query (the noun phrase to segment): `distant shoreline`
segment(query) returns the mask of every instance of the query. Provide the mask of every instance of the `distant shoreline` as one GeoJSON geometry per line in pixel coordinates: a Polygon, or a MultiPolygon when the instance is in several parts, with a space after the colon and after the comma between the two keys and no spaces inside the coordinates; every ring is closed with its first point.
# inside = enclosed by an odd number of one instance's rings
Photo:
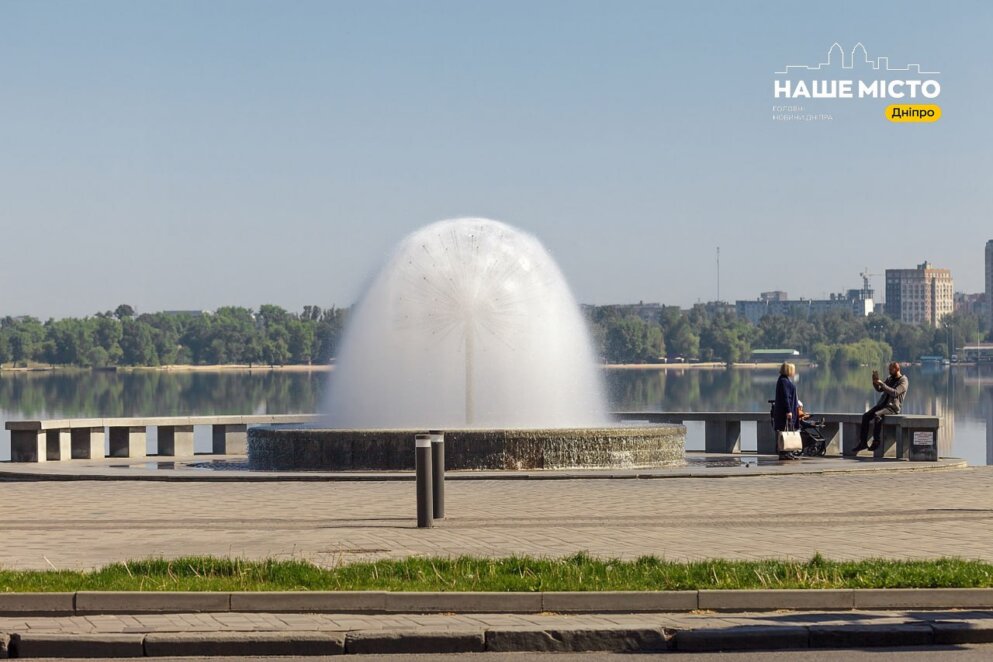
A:
{"type": "Polygon", "coordinates": [[[42,365],[26,367],[14,367],[4,366],[0,368],[0,372],[30,373],[41,372],[193,372],[328,372],[333,370],[335,366],[328,364],[299,364],[270,366],[265,364],[253,364],[190,365],[178,364],[159,366],[112,366],[91,368],[74,366],[48,366],[42,365]]]}
{"type": "MultiPolygon", "coordinates": [[[[37,365],[25,367],[0,366],[0,373],[95,372],[168,372],[179,373],[202,372],[278,372],[295,373],[332,372],[335,368],[334,364],[297,364],[277,366],[258,364],[251,365],[245,364],[198,365],[172,364],[161,366],[113,366],[93,368],[66,366],[37,365]]],[[[776,370],[781,366],[781,362],[737,362],[730,365],[722,362],[696,362],[692,363],[601,364],[597,364],[604,370],[644,371],[741,369],[750,370],[776,370]]],[[[800,367],[811,367],[812,363],[804,358],[791,361],[800,367]]],[[[965,366],[974,364],[962,362],[956,365],[965,366]]],[[[916,365],[916,362],[903,365],[916,365]]]]}
{"type": "MultiPolygon", "coordinates": [[[[712,370],[732,368],[737,369],[760,369],[764,370],[779,369],[781,362],[736,362],[729,366],[723,362],[697,362],[691,363],[625,364],[601,364],[602,368],[610,370],[658,370],[681,369],[693,369],[712,370]]],[[[791,361],[799,366],[809,366],[811,361],[800,359],[791,361]]]]}

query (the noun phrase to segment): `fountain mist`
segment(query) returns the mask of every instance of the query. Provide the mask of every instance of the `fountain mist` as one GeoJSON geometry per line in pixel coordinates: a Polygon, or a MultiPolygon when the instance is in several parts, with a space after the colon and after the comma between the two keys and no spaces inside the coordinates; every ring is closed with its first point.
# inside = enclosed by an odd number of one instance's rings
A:
{"type": "Polygon", "coordinates": [[[600,426],[608,423],[603,387],[585,323],[558,266],[536,238],[505,224],[479,217],[436,222],[417,231],[402,240],[353,312],[332,378],[327,410],[334,428],[462,427],[549,428],[600,426]]]}

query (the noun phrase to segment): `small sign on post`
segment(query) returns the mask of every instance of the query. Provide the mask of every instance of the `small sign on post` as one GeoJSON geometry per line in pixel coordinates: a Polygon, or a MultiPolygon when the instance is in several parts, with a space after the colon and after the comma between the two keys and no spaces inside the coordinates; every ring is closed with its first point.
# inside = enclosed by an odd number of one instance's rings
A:
{"type": "Polygon", "coordinates": [[[922,429],[912,429],[907,432],[910,434],[909,461],[937,461],[938,457],[936,437],[936,430],[932,429],[920,430],[922,429]]]}

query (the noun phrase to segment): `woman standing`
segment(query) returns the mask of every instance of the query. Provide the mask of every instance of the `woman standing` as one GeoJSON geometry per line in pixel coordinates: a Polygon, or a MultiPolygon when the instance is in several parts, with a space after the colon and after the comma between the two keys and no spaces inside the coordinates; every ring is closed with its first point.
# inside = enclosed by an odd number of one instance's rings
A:
{"type": "MultiPolygon", "coordinates": [[[[776,431],[793,430],[798,429],[799,422],[798,403],[795,385],[792,380],[796,373],[795,363],[783,363],[780,368],[780,375],[777,381],[774,408],[774,427],[776,431]]],[[[779,452],[780,460],[792,460],[798,457],[791,452],[779,452]]]]}

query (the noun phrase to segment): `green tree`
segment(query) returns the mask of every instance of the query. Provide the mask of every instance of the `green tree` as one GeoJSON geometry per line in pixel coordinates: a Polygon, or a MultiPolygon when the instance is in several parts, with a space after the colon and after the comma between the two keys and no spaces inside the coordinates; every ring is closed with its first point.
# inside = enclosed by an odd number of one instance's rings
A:
{"type": "Polygon", "coordinates": [[[92,325],[93,345],[104,352],[92,353],[88,354],[88,361],[90,365],[112,365],[119,362],[122,354],[120,344],[122,337],[122,323],[114,317],[105,315],[98,315],[93,318],[92,325]]]}
{"type": "Polygon", "coordinates": [[[59,320],[49,320],[45,326],[45,344],[44,357],[50,364],[65,365],[87,365],[87,354],[93,345],[90,330],[84,320],[73,318],[66,318],[59,320]]]}
{"type": "Polygon", "coordinates": [[[118,320],[122,320],[132,318],[135,316],[135,309],[131,305],[127,304],[121,304],[114,310],[114,315],[118,320]]]}
{"type": "Polygon", "coordinates": [[[613,318],[608,321],[606,327],[606,356],[608,361],[614,363],[635,363],[656,362],[664,355],[665,349],[661,328],[657,324],[649,323],[634,315],[617,318],[613,318]]]}
{"type": "Polygon", "coordinates": [[[287,322],[286,326],[288,333],[288,338],[287,343],[291,362],[299,364],[309,364],[312,359],[315,338],[314,325],[295,319],[287,322]]]}
{"type": "Polygon", "coordinates": [[[155,348],[151,327],[144,323],[125,317],[122,321],[122,336],[120,344],[122,352],[121,362],[126,365],[143,366],[151,366],[158,365],[158,359],[155,348]]]}

